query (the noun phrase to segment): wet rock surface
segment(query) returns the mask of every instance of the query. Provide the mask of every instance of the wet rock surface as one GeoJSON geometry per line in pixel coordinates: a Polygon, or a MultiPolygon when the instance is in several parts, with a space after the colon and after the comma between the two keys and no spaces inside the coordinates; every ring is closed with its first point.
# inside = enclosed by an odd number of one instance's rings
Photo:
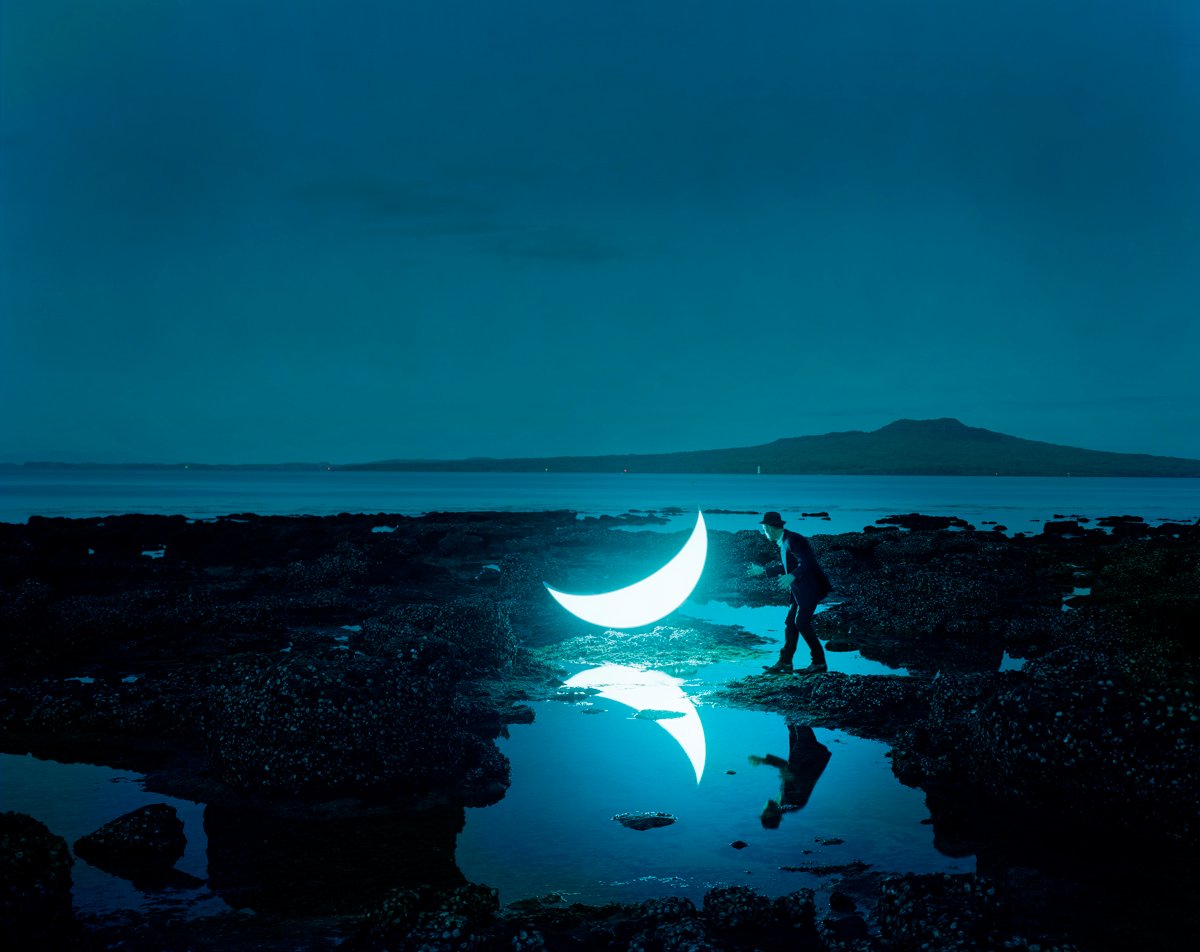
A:
{"type": "MultiPolygon", "coordinates": [[[[936,844],[949,855],[976,857],[980,876],[919,878],[900,870],[837,870],[850,905],[799,893],[771,900],[738,886],[713,890],[700,908],[685,900],[590,908],[547,899],[499,909],[490,889],[462,882],[453,853],[465,806],[496,802],[509,780],[494,739],[533,714],[528,702],[555,696],[569,660],[683,667],[751,657],[762,641],[747,631],[678,618],[613,639],[551,608],[542,582],[570,591],[606,590],[630,583],[675,553],[688,534],[612,531],[657,517],[586,521],[564,512],[294,517],[31,519],[27,526],[0,525],[0,733],[5,751],[108,764],[145,772],[155,790],[206,802],[210,887],[253,918],[229,914],[190,922],[149,914],[88,921],[94,940],[131,948],[422,948],[1070,948],[1172,948],[1196,930],[1194,852],[1199,834],[1197,673],[1200,667],[1200,527],[1122,517],[1088,523],[1066,514],[1027,537],[941,526],[911,513],[875,531],[810,537],[835,588],[816,623],[822,639],[912,674],[908,678],[837,673],[789,678],[751,677],[732,683],[710,701],[783,713],[792,724],[837,728],[889,741],[896,776],[926,793],[936,844]],[[997,671],[1004,656],[1026,659],[1020,671],[997,671]]],[[[710,533],[709,564],[693,598],[784,609],[782,593],[745,569],[778,557],[759,532],[710,533]]],[[[30,929],[63,920],[63,868],[51,836],[38,847],[48,906],[28,904],[30,929]]],[[[5,820],[32,844],[39,832],[5,820]]]]}
{"type": "Polygon", "coordinates": [[[613,820],[630,830],[643,831],[672,825],[677,822],[678,818],[670,814],[661,812],[630,812],[614,815],[613,820]]]}
{"type": "Polygon", "coordinates": [[[74,850],[78,857],[100,868],[131,878],[164,876],[184,854],[186,846],[183,823],[179,820],[175,808],[166,804],[151,804],[117,818],[94,832],[75,841],[74,850]]]}
{"type": "Polygon", "coordinates": [[[926,680],[886,675],[848,675],[830,671],[825,674],[798,677],[752,676],[730,685],[710,696],[714,700],[735,706],[785,713],[790,723],[813,727],[837,728],[868,737],[890,739],[899,726],[910,724],[921,715],[928,702],[929,684],[926,680]]]}
{"type": "Polygon", "coordinates": [[[720,661],[757,657],[765,639],[739,628],[684,619],[675,624],[658,624],[648,628],[618,633],[611,631],[597,632],[593,630],[541,650],[540,654],[547,662],[557,664],[597,664],[608,663],[651,668],[697,668],[720,661]]]}
{"type": "Polygon", "coordinates": [[[508,783],[507,763],[491,742],[474,731],[470,712],[457,709],[468,702],[454,691],[458,679],[437,667],[354,653],[316,650],[240,660],[218,666],[203,726],[213,776],[231,787],[283,796],[328,799],[347,796],[374,798],[391,793],[424,793],[456,783],[470,805],[484,805],[499,799],[508,783]]]}
{"type": "Polygon", "coordinates": [[[6,948],[83,948],[84,931],[76,923],[71,900],[71,869],[73,861],[65,840],[53,834],[44,824],[32,817],[14,812],[0,813],[0,939],[6,948]]]}

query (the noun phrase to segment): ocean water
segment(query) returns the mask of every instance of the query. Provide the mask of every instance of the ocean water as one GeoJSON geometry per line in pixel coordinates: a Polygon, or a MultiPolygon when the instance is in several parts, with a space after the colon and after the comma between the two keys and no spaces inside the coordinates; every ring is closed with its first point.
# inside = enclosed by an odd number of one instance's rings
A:
{"type": "MultiPolygon", "coordinates": [[[[127,513],[181,514],[197,519],[237,513],[279,514],[390,513],[412,515],[431,511],[536,510],[570,509],[585,515],[618,514],[632,510],[703,509],[710,528],[728,530],[752,527],[756,521],[743,513],[776,510],[805,533],[857,531],[888,515],[912,512],[957,516],[983,529],[996,522],[1013,531],[1039,531],[1038,524],[1059,515],[1092,518],[1122,514],[1140,515],[1147,520],[1196,520],[1200,515],[1200,479],[1138,478],[839,476],[503,473],[408,473],[320,471],[252,471],[42,470],[0,469],[0,522],[24,522],[30,515],[88,517],[127,513]],[[828,513],[828,518],[803,518],[803,513],[828,513]]],[[[690,520],[685,514],[662,528],[683,529],[690,520]]]]}

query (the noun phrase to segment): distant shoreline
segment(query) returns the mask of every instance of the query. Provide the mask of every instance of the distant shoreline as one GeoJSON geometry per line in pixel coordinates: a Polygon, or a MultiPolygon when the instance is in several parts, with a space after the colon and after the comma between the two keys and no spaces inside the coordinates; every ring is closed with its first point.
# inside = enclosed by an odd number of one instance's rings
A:
{"type": "Polygon", "coordinates": [[[851,431],[779,439],[762,445],[681,452],[498,458],[478,456],[460,459],[388,459],[362,463],[302,462],[231,464],[215,463],[72,463],[41,461],[0,465],[2,469],[57,470],[88,470],[354,471],[445,473],[527,473],[548,472],[585,474],[626,473],[677,475],[898,476],[1180,477],[1200,479],[1200,459],[1101,451],[1030,440],[971,426],[952,418],[925,420],[898,420],[871,432],[851,431]]]}
{"type": "Polygon", "coordinates": [[[649,470],[627,469],[483,468],[453,465],[455,461],[438,461],[443,468],[421,465],[391,467],[371,464],[274,464],[72,463],[48,462],[0,463],[0,472],[120,472],[282,472],[379,473],[464,474],[527,474],[619,476],[627,475],[682,476],[812,477],[951,478],[1076,478],[1084,479],[1133,478],[1200,479],[1200,472],[1062,472],[1040,471],[1017,472],[939,471],[914,470],[753,472],[713,470],[649,470]]]}

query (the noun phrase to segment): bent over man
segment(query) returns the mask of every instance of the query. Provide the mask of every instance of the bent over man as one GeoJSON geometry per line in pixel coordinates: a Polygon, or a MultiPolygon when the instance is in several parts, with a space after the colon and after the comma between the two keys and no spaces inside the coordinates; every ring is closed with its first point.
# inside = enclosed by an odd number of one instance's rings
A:
{"type": "Polygon", "coordinates": [[[810,651],[811,664],[797,673],[818,673],[827,671],[824,650],[814,631],[813,616],[816,606],[831,590],[831,583],[819,564],[807,539],[801,534],[784,529],[784,522],[778,512],[767,512],[760,522],[763,531],[780,549],[781,564],[767,567],[751,564],[748,573],[753,576],[780,576],[779,585],[790,592],[792,603],[785,622],[785,640],[776,664],[764,668],[769,674],[793,673],[793,658],[801,635],[810,651]]]}

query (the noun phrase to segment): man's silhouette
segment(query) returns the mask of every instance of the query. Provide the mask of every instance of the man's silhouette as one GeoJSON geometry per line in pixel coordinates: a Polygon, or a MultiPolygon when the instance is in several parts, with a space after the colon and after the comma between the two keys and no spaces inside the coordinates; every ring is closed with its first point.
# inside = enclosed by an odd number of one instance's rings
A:
{"type": "Polygon", "coordinates": [[[786,761],[774,755],[769,754],[763,757],[752,755],[749,759],[752,764],[773,766],[780,770],[781,788],[778,800],[768,800],[760,816],[760,820],[764,828],[774,829],[779,827],[783,813],[800,810],[807,804],[813,789],[831,757],[830,750],[818,741],[811,727],[788,725],[789,739],[789,755],[786,761]]]}

